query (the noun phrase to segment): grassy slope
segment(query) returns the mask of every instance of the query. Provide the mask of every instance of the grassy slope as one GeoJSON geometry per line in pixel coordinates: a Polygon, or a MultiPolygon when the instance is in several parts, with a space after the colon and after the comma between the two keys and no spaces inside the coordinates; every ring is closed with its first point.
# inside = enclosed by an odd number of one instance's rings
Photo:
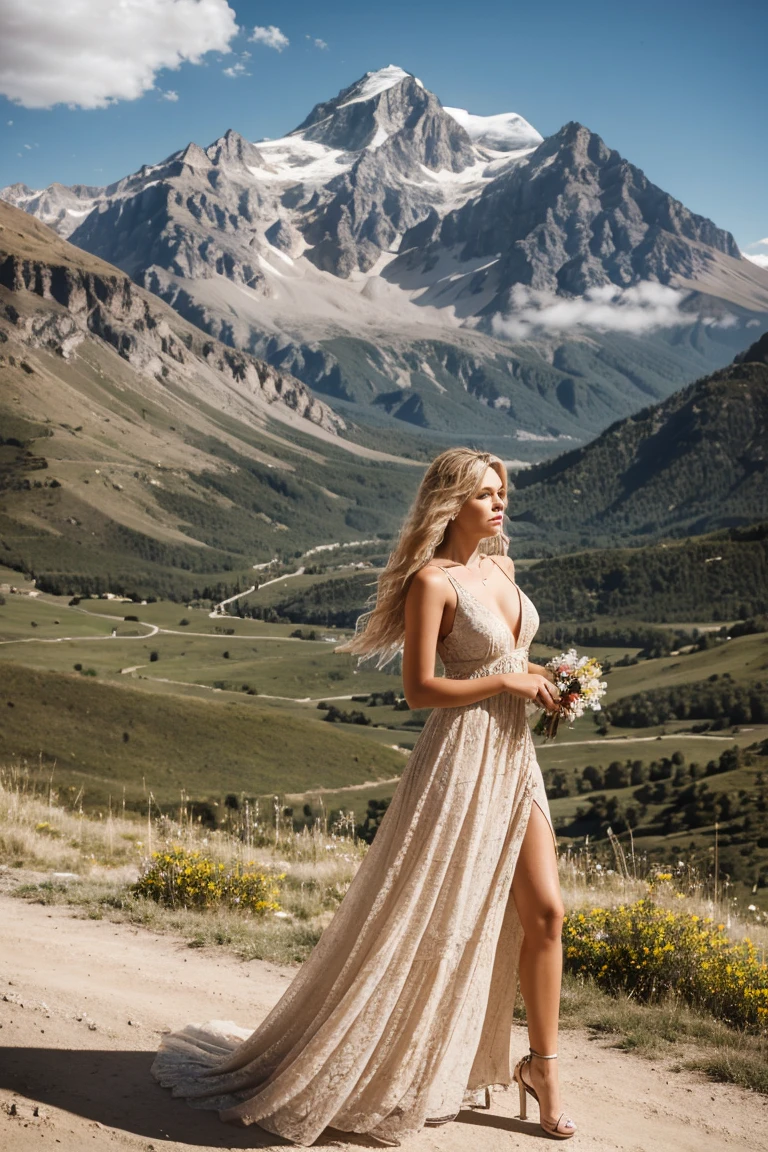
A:
{"type": "Polygon", "coordinates": [[[417,482],[416,468],[350,457],[343,447],[316,443],[308,433],[276,426],[273,431],[251,427],[227,414],[192,405],[134,372],[112,349],[90,342],[80,346],[74,364],[41,349],[14,349],[33,370],[31,375],[17,366],[3,365],[0,377],[0,421],[15,416],[14,397],[22,397],[30,423],[23,429],[27,450],[48,462],[45,469],[30,470],[18,448],[0,448],[0,463],[8,478],[0,509],[0,560],[39,573],[70,574],[69,587],[78,590],[78,576],[100,577],[104,585],[190,597],[194,588],[247,576],[252,563],[332,540],[350,540],[395,528],[417,482]]]}
{"type": "Polygon", "coordinates": [[[93,681],[75,674],[67,675],[9,665],[4,668],[0,693],[3,721],[0,731],[0,760],[7,763],[20,756],[34,765],[42,757],[41,770],[48,776],[55,762],[54,778],[60,787],[83,786],[90,807],[125,796],[130,807],[141,803],[150,789],[159,803],[172,804],[183,790],[196,799],[219,799],[228,792],[263,795],[391,777],[402,771],[403,756],[361,738],[354,729],[303,722],[262,707],[148,694],[93,681]]]}
{"type": "MultiPolygon", "coordinates": [[[[279,406],[270,407],[227,375],[217,376],[207,357],[214,344],[149,293],[144,295],[156,321],[166,323],[190,353],[179,359],[143,340],[148,328],[129,329],[139,346],[132,362],[91,332],[65,357],[47,346],[47,332],[65,330],[73,322],[67,310],[52,299],[0,286],[0,559],[19,570],[68,575],[75,590],[79,577],[99,578],[103,583],[189,598],[192,588],[220,580],[232,582],[257,561],[336,538],[347,540],[378,530],[393,530],[416,485],[417,470],[405,460],[376,461],[351,451],[345,442],[286,412],[291,424],[272,417],[279,406]]],[[[62,241],[35,219],[0,203],[0,250],[67,270],[70,275],[92,274],[113,285],[124,278],[116,269],[62,241]]],[[[418,446],[406,436],[402,448],[418,455],[418,446]]],[[[387,444],[398,449],[394,430],[387,444]]]]}
{"type": "Polygon", "coordinates": [[[662,533],[678,536],[755,521],[765,514],[767,492],[764,454],[768,385],[768,367],[762,363],[736,364],[692,384],[663,401],[614,424],[587,445],[526,470],[517,477],[514,514],[546,534],[583,530],[593,539],[608,544],[611,538],[657,537],[662,533]]]}

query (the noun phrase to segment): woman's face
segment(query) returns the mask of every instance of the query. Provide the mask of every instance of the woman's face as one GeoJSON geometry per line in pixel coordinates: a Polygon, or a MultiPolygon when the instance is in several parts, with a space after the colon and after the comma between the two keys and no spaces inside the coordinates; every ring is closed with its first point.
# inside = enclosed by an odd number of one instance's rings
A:
{"type": "Polygon", "coordinates": [[[504,511],[507,500],[506,486],[495,469],[489,466],[486,470],[479,490],[462,505],[455,520],[450,523],[462,532],[480,539],[497,535],[502,532],[504,511]]]}

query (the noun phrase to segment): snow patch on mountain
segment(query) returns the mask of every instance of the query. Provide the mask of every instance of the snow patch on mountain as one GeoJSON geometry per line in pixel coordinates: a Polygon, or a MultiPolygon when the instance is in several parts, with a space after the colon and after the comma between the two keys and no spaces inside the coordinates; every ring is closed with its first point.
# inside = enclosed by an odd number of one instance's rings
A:
{"type": "Polygon", "coordinates": [[[268,164],[268,168],[247,165],[248,169],[259,182],[322,185],[348,169],[354,160],[354,156],[341,150],[330,148],[323,144],[296,134],[275,140],[259,142],[258,149],[268,164]]]}
{"type": "Polygon", "coordinates": [[[379,126],[374,137],[367,146],[367,150],[371,151],[375,151],[389,139],[389,133],[381,126],[379,126]]]}
{"type": "MultiPolygon", "coordinates": [[[[377,71],[367,73],[353,89],[354,95],[338,106],[340,108],[370,100],[412,75],[398,66],[389,65],[377,71]]],[[[422,82],[418,78],[413,77],[417,84],[423,88],[422,82]]]]}
{"type": "Polygon", "coordinates": [[[444,111],[459,123],[475,143],[499,152],[506,152],[534,148],[543,142],[543,138],[539,132],[520,115],[510,112],[484,116],[472,114],[465,109],[444,107],[444,111]]]}

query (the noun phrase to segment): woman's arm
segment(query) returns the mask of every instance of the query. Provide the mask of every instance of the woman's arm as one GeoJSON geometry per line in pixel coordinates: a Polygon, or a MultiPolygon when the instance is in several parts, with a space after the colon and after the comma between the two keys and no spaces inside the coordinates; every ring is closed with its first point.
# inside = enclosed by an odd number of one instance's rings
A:
{"type": "Polygon", "coordinates": [[[456,707],[475,703],[504,692],[519,695],[527,699],[538,699],[553,710],[557,705],[548,680],[544,677],[527,673],[501,673],[473,679],[452,679],[435,676],[436,647],[444,610],[454,593],[447,578],[436,569],[425,567],[415,574],[407,594],[405,604],[405,632],[402,669],[404,693],[410,708],[456,707]]]}

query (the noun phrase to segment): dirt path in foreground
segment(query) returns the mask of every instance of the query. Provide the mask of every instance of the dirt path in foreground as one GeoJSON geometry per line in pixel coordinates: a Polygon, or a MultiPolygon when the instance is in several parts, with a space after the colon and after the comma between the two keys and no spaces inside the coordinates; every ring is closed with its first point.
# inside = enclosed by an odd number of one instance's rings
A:
{"type": "MultiPolygon", "coordinates": [[[[141,1150],[148,1152],[290,1147],[253,1127],[245,1130],[221,1123],[215,1113],[195,1111],[153,1082],[149,1070],[160,1032],[188,1022],[219,1018],[254,1027],[279,997],[295,971],[256,961],[245,963],[213,950],[194,951],[180,941],[126,925],[76,918],[73,909],[35,905],[0,894],[0,1148],[13,1152],[58,1148],[62,1152],[141,1150]]],[[[757,1150],[765,1147],[768,1100],[730,1085],[712,1084],[693,1074],[672,1072],[665,1061],[649,1061],[611,1048],[581,1031],[561,1034],[561,1066],[567,1106],[580,1129],[570,1146],[575,1150],[637,1152],[721,1152],[725,1149],[757,1150]]],[[[496,1092],[490,1112],[462,1110],[459,1119],[441,1128],[427,1128],[404,1146],[413,1152],[496,1152],[541,1148],[544,1137],[536,1122],[518,1120],[516,1091],[496,1092]]],[[[342,1149],[383,1146],[362,1137],[349,1141],[329,1132],[316,1145],[342,1149]]],[[[521,1029],[520,1052],[527,1046],[521,1029]]]]}

